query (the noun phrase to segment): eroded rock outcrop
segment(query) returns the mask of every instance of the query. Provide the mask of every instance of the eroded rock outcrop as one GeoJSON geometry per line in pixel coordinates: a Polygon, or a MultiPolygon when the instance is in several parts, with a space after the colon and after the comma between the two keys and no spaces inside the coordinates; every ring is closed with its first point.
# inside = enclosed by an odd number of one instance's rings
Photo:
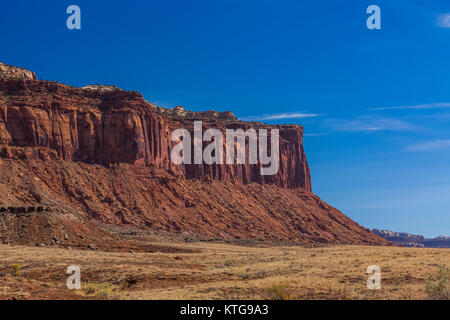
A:
{"type": "Polygon", "coordinates": [[[4,79],[9,80],[14,79],[35,80],[37,79],[35,73],[25,69],[18,67],[2,64],[4,63],[0,62],[0,79],[4,79]]]}
{"type": "Polygon", "coordinates": [[[222,112],[218,112],[213,110],[196,112],[192,111],[186,110],[181,106],[178,106],[172,109],[166,109],[161,107],[157,107],[156,110],[162,115],[177,119],[181,118],[185,120],[190,119],[200,119],[219,120],[223,122],[235,122],[238,120],[232,112],[228,111],[222,112]]]}
{"type": "Polygon", "coordinates": [[[82,89],[89,90],[98,91],[103,93],[107,92],[120,91],[121,89],[116,86],[110,85],[88,85],[83,87],[82,88],[82,89]]]}

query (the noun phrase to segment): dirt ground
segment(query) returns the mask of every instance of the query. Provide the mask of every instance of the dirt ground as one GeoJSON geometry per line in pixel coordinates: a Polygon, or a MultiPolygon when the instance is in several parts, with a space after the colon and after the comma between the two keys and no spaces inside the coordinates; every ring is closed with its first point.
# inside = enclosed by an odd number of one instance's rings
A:
{"type": "Polygon", "coordinates": [[[0,245],[0,299],[234,299],[427,299],[426,280],[428,276],[436,276],[441,265],[450,265],[450,249],[433,249],[390,247],[350,246],[328,246],[316,248],[308,248],[297,246],[246,246],[222,243],[204,242],[183,243],[175,242],[164,244],[181,249],[190,249],[191,253],[176,253],[134,253],[108,252],[54,248],[0,245]],[[66,288],[66,270],[69,265],[78,265],[81,270],[82,290],[71,290],[66,288]],[[369,265],[378,265],[381,269],[381,290],[369,290],[366,285],[367,277],[366,270],[369,265]]]}

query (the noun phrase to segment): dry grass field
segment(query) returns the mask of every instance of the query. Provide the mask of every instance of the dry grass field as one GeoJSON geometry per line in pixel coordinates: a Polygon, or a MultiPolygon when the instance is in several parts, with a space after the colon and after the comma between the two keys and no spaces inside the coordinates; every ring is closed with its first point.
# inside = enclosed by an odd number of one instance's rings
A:
{"type": "Polygon", "coordinates": [[[394,247],[328,246],[316,248],[308,248],[297,246],[280,246],[252,247],[218,243],[197,242],[193,243],[174,243],[173,246],[191,249],[198,249],[198,253],[114,253],[46,248],[0,245],[0,299],[427,299],[426,280],[428,276],[437,276],[440,265],[450,266],[450,249],[423,249],[394,247]],[[78,265],[81,269],[82,290],[69,291],[66,286],[66,268],[70,265],[78,265]],[[368,290],[366,284],[367,277],[366,270],[369,265],[378,265],[381,269],[381,290],[368,290]]]}

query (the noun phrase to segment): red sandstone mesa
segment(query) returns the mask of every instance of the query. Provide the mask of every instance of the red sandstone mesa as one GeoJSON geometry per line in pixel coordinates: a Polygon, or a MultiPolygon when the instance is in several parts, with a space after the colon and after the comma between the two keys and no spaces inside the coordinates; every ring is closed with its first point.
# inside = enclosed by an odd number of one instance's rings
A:
{"type": "MultiPolygon", "coordinates": [[[[280,170],[276,176],[261,176],[258,167],[254,165],[197,165],[175,166],[170,163],[170,152],[172,145],[170,134],[173,129],[191,127],[194,120],[183,118],[174,119],[159,115],[155,106],[145,101],[140,93],[117,90],[103,92],[96,90],[75,88],[52,82],[29,80],[0,80],[0,145],[19,147],[43,147],[55,151],[58,158],[69,160],[108,165],[114,163],[143,163],[174,171],[184,175],[188,178],[200,178],[205,176],[219,180],[225,180],[247,184],[253,182],[274,184],[283,187],[301,187],[311,190],[310,174],[302,144],[303,128],[299,126],[280,126],[280,170]]],[[[228,128],[248,128],[249,124],[236,121],[223,121],[216,119],[201,118],[207,126],[224,130],[228,128]]],[[[8,150],[3,150],[3,156],[8,158],[8,150]]]]}
{"type": "Polygon", "coordinates": [[[124,91],[112,86],[91,86],[76,88],[54,82],[37,80],[34,74],[25,70],[0,64],[0,198],[0,204],[14,205],[42,203],[64,207],[66,209],[76,208],[99,221],[118,224],[130,224],[138,227],[225,238],[256,238],[279,239],[304,242],[359,243],[382,244],[388,243],[357,224],[337,210],[324,203],[311,193],[311,178],[303,146],[303,127],[298,125],[270,126],[258,123],[248,123],[237,120],[231,112],[189,112],[182,109],[166,110],[147,102],[140,93],[124,91]],[[278,128],[280,132],[280,170],[276,176],[261,176],[259,165],[175,165],[170,162],[171,140],[171,131],[180,128],[192,129],[194,120],[202,120],[204,128],[234,129],[263,128],[278,128]],[[270,185],[267,190],[253,184],[270,185]]]}

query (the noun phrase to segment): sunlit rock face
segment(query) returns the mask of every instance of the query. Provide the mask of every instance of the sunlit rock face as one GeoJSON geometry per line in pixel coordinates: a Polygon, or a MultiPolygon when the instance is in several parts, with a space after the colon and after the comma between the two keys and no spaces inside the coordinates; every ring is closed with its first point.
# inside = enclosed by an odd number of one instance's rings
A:
{"type": "Polygon", "coordinates": [[[0,79],[6,79],[4,80],[13,79],[34,80],[38,79],[37,78],[35,74],[35,73],[25,69],[13,66],[6,65],[1,62],[0,63],[0,79]]]}
{"type": "Polygon", "coordinates": [[[212,111],[200,112],[185,111],[181,106],[171,109],[159,108],[145,100],[140,93],[125,91],[113,86],[92,85],[81,88],[76,88],[53,82],[35,80],[34,73],[19,68],[7,67],[8,78],[0,78],[0,143],[5,157],[9,155],[28,157],[37,156],[51,158],[57,157],[61,159],[106,165],[114,163],[140,163],[147,166],[151,165],[172,171],[191,179],[205,178],[243,184],[255,182],[262,184],[272,184],[285,188],[294,188],[299,187],[311,190],[310,174],[303,146],[303,127],[298,125],[284,126],[273,126],[257,123],[249,123],[237,120],[233,113],[212,111]],[[260,164],[190,164],[174,165],[171,161],[170,152],[175,143],[170,139],[174,129],[185,128],[191,131],[194,120],[203,120],[204,129],[215,128],[225,133],[226,129],[271,129],[276,128],[280,130],[280,166],[276,175],[268,176],[261,175],[260,164]],[[24,147],[37,149],[18,150],[10,147],[24,147]]]}

